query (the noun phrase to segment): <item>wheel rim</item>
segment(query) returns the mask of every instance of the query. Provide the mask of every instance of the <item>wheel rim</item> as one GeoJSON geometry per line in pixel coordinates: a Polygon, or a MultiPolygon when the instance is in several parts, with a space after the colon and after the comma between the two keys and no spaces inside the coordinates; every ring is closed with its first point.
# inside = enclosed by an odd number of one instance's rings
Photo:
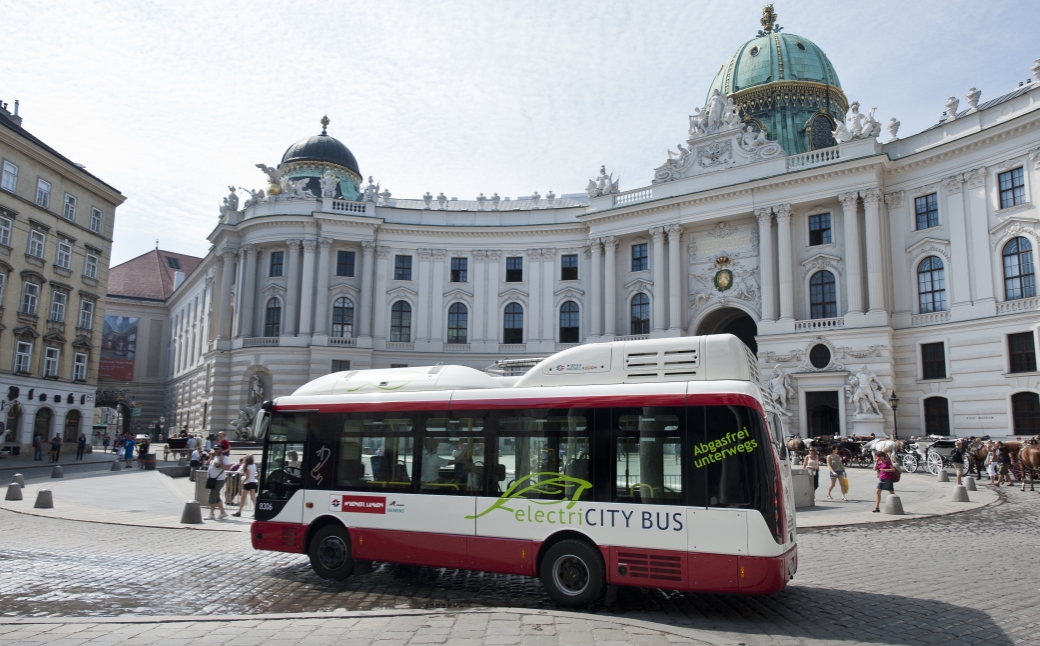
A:
{"type": "Polygon", "coordinates": [[[552,570],[554,584],[559,591],[569,596],[576,596],[582,593],[589,585],[589,574],[588,567],[579,557],[572,555],[565,555],[558,558],[554,564],[552,570]]]}
{"type": "Polygon", "coordinates": [[[336,570],[343,566],[347,561],[348,549],[346,544],[340,536],[331,536],[322,540],[318,547],[317,554],[319,563],[324,567],[330,570],[336,570]]]}

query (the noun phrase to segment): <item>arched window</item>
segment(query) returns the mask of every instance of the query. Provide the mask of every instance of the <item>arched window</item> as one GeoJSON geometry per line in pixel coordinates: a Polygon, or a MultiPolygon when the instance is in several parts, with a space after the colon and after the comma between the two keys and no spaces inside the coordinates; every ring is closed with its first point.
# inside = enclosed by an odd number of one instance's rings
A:
{"type": "Polygon", "coordinates": [[[447,342],[450,344],[463,344],[467,343],[468,337],[468,309],[463,303],[455,303],[450,306],[448,313],[448,335],[447,342]]]}
{"type": "Polygon", "coordinates": [[[35,413],[34,424],[34,435],[39,435],[44,443],[53,437],[52,430],[52,411],[48,408],[41,408],[35,413]]]}
{"type": "Polygon", "coordinates": [[[73,442],[77,441],[79,436],[80,416],[80,412],[77,410],[71,410],[66,414],[65,421],[63,442],[73,442]]]}
{"type": "Polygon", "coordinates": [[[342,297],[335,300],[333,304],[332,333],[332,337],[345,338],[351,338],[353,335],[354,303],[348,298],[342,297]]]}
{"type": "Polygon", "coordinates": [[[579,343],[579,338],[580,326],[579,307],[574,301],[567,301],[561,306],[560,313],[560,343],[579,343]]]}
{"type": "Polygon", "coordinates": [[[505,309],[503,335],[503,343],[508,344],[518,344],[523,343],[523,309],[521,305],[517,303],[509,303],[505,309]]]}
{"type": "Polygon", "coordinates": [[[390,338],[390,342],[411,342],[411,307],[409,303],[404,301],[397,301],[392,307],[390,338]]]}
{"type": "Polygon", "coordinates": [[[931,435],[950,435],[948,400],[944,397],[930,397],[924,400],[925,418],[925,426],[926,434],[931,435]]]}
{"type": "Polygon", "coordinates": [[[281,314],[282,310],[281,301],[277,298],[273,298],[267,303],[265,315],[265,332],[264,336],[269,337],[275,337],[280,335],[281,314]]]}
{"type": "Polygon", "coordinates": [[[1040,434],[1040,395],[1033,392],[1021,392],[1012,395],[1013,427],[1015,435],[1035,435],[1040,434]]]}
{"type": "Polygon", "coordinates": [[[1013,300],[1032,297],[1036,295],[1036,287],[1032,256],[1032,244],[1024,237],[1016,237],[1006,244],[1003,251],[1003,260],[1006,300],[1013,300]]]}
{"type": "Polygon", "coordinates": [[[650,304],[649,297],[643,293],[639,293],[634,296],[631,302],[631,315],[630,334],[635,335],[640,335],[649,334],[650,330],[650,304]]]}
{"type": "Polygon", "coordinates": [[[828,271],[821,271],[814,274],[810,280],[810,291],[811,319],[837,318],[837,301],[834,275],[828,271]]]}
{"type": "Polygon", "coordinates": [[[817,150],[834,146],[836,145],[832,132],[834,125],[828,117],[821,113],[814,117],[810,123],[810,150],[817,150]]]}
{"type": "Polygon", "coordinates": [[[918,267],[919,304],[921,314],[947,310],[946,303],[944,268],[942,261],[937,256],[930,256],[922,261],[918,267]]]}

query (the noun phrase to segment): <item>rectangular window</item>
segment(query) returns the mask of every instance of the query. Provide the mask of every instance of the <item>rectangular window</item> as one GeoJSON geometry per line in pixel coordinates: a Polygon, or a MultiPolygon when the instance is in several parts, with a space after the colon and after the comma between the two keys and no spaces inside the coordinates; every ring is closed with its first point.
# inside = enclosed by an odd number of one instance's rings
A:
{"type": "Polygon", "coordinates": [[[935,343],[921,344],[923,371],[923,379],[945,379],[947,375],[946,370],[944,342],[939,342],[935,343]]]}
{"type": "Polygon", "coordinates": [[[90,229],[92,232],[100,234],[102,233],[103,219],[103,214],[101,210],[96,208],[92,208],[91,216],[90,229]]]}
{"type": "Polygon", "coordinates": [[[77,353],[74,355],[73,378],[74,381],[86,381],[88,358],[87,354],[81,353],[77,353]]]}
{"type": "Polygon", "coordinates": [[[450,282],[463,283],[468,282],[468,258],[451,258],[451,271],[450,282]]]}
{"type": "Polygon", "coordinates": [[[84,275],[95,280],[97,278],[98,260],[98,256],[88,252],[85,256],[84,275]]]}
{"type": "Polygon", "coordinates": [[[64,201],[63,216],[64,218],[71,221],[75,221],[75,215],[77,202],[77,198],[67,193],[66,192],[64,201]]]}
{"type": "Polygon", "coordinates": [[[31,282],[26,282],[24,285],[22,302],[20,311],[25,314],[30,315],[36,315],[38,304],[38,299],[40,287],[36,284],[31,282]]]}
{"type": "Polygon", "coordinates": [[[347,414],[341,417],[342,429],[338,434],[339,452],[335,478],[337,488],[360,490],[409,493],[413,491],[412,478],[414,471],[414,439],[412,435],[414,421],[410,414],[395,413],[363,413],[347,414]]]}
{"type": "MultiPolygon", "coordinates": [[[[483,434],[487,412],[468,411],[451,416],[440,416],[434,412],[424,420],[420,464],[420,492],[424,494],[441,495],[484,495],[485,485],[484,471],[486,442],[483,434]]],[[[500,466],[496,473],[503,470],[500,466]]]]}
{"type": "Polygon", "coordinates": [[[3,161],[2,168],[2,179],[0,179],[0,188],[9,192],[14,193],[16,189],[18,170],[17,166],[7,161],[3,161]]]}
{"type": "Polygon", "coordinates": [[[648,243],[643,243],[641,244],[633,245],[631,248],[631,270],[632,272],[648,270],[648,243]]]}
{"type": "Polygon", "coordinates": [[[38,179],[36,198],[36,204],[44,209],[48,209],[51,191],[51,185],[46,180],[38,179]]]}
{"type": "Polygon", "coordinates": [[[10,240],[12,225],[12,221],[9,219],[4,217],[0,217],[0,245],[10,246],[10,240]]]}
{"type": "Polygon", "coordinates": [[[403,280],[408,281],[412,280],[412,256],[408,255],[395,255],[395,263],[394,280],[403,280]]]}
{"type": "Polygon", "coordinates": [[[45,253],[46,234],[38,230],[34,229],[30,231],[29,245],[28,250],[29,255],[39,258],[43,258],[45,253]]]}
{"type": "MultiPolygon", "coordinates": [[[[685,438],[684,408],[617,408],[612,411],[614,442],[616,450],[613,500],[617,502],[643,504],[684,505],[682,475],[685,438]]],[[[669,515],[658,512],[657,519],[660,523],[671,525],[669,515]]]]}
{"type": "Polygon", "coordinates": [[[175,270],[181,270],[181,266],[178,259],[170,256],[166,256],[166,259],[168,267],[175,270]]]}
{"type": "Polygon", "coordinates": [[[269,277],[281,277],[283,274],[283,269],[284,251],[276,251],[271,253],[270,262],[270,266],[269,277]]]}
{"type": "Polygon", "coordinates": [[[832,243],[831,220],[831,215],[828,213],[809,216],[809,245],[812,246],[828,244],[832,243]]]}
{"type": "Polygon", "coordinates": [[[14,368],[16,373],[30,373],[30,364],[32,352],[32,343],[20,341],[16,343],[15,364],[14,368]]]}
{"type": "MultiPolygon", "coordinates": [[[[595,478],[590,457],[594,453],[591,446],[592,410],[573,408],[569,409],[533,409],[501,411],[498,424],[497,464],[499,471],[492,476],[492,491],[487,495],[500,495],[507,486],[520,498],[539,500],[569,500],[590,501],[594,499],[592,488],[595,478]]],[[[517,505],[530,510],[533,517],[523,522],[553,522],[552,517],[537,511],[542,503],[517,505]]],[[[579,517],[575,514],[569,518],[577,523],[579,517]]],[[[561,518],[559,524],[572,524],[561,518]]],[[[560,506],[566,514],[566,506],[560,506]]],[[[547,505],[546,510],[555,508],[547,505]]]]}
{"type": "Polygon", "coordinates": [[[60,240],[57,246],[57,249],[55,262],[56,266],[66,269],[71,269],[72,245],[66,240],[60,240]]]}
{"type": "Polygon", "coordinates": [[[1034,335],[1032,331],[1023,333],[1009,334],[1008,341],[1011,373],[1026,372],[1037,372],[1037,366],[1034,335]]]}
{"type": "Polygon", "coordinates": [[[52,303],[50,315],[50,320],[56,322],[63,323],[65,320],[65,313],[68,295],[64,292],[58,291],[54,291],[52,295],[52,303]]]}
{"type": "Polygon", "coordinates": [[[47,347],[45,350],[43,377],[57,377],[60,354],[60,349],[53,347],[47,347]]]}
{"type": "Polygon", "coordinates": [[[523,282],[523,257],[506,257],[506,282],[523,282]]]}
{"type": "Polygon", "coordinates": [[[343,277],[355,277],[355,252],[351,251],[339,250],[337,253],[336,275],[343,277]]]}
{"type": "Polygon", "coordinates": [[[78,327],[87,330],[92,328],[94,309],[94,302],[89,300],[83,300],[81,303],[81,307],[79,315],[78,327]]]}
{"type": "Polygon", "coordinates": [[[938,226],[939,224],[937,197],[936,192],[925,196],[915,198],[916,229],[921,230],[938,226]]]}
{"type": "Polygon", "coordinates": [[[578,280],[578,256],[575,254],[568,254],[561,257],[561,280],[578,280]]]}
{"type": "Polygon", "coordinates": [[[331,372],[334,373],[341,372],[345,372],[350,370],[351,362],[350,360],[331,360],[331,372]]]}
{"type": "Polygon", "coordinates": [[[1024,182],[1024,169],[1021,167],[1002,173],[998,175],[1001,209],[1009,208],[1016,205],[1024,203],[1025,199],[1024,182]]]}

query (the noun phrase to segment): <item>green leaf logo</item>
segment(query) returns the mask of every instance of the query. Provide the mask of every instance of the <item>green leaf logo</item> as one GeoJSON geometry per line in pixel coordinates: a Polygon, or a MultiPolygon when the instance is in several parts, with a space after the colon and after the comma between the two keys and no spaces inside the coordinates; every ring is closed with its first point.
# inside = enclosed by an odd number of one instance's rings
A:
{"type": "Polygon", "coordinates": [[[506,505],[511,500],[522,499],[528,502],[540,505],[554,505],[567,502],[567,509],[571,509],[578,501],[584,491],[592,487],[590,482],[577,478],[560,474],[555,472],[540,472],[525,476],[513,483],[492,505],[482,512],[476,515],[464,516],[465,520],[479,518],[499,508],[512,514],[514,510],[506,505]],[[575,488],[569,500],[565,498],[557,500],[543,500],[528,498],[527,494],[535,493],[541,495],[565,495],[569,487],[575,488]]]}

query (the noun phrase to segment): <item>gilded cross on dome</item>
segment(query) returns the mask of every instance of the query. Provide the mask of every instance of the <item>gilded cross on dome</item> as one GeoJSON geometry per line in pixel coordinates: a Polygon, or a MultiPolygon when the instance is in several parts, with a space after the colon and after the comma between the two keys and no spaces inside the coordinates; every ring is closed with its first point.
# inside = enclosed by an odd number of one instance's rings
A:
{"type": "Polygon", "coordinates": [[[326,129],[327,131],[327,127],[330,122],[329,118],[325,114],[320,121],[320,122],[322,126],[323,130],[322,134],[324,135],[327,134],[326,129]]]}
{"type": "Polygon", "coordinates": [[[759,37],[767,35],[774,32],[779,33],[783,28],[777,25],[776,26],[777,15],[774,10],[774,6],[772,3],[763,7],[760,23],[762,25],[763,29],[758,32],[759,37]]]}

